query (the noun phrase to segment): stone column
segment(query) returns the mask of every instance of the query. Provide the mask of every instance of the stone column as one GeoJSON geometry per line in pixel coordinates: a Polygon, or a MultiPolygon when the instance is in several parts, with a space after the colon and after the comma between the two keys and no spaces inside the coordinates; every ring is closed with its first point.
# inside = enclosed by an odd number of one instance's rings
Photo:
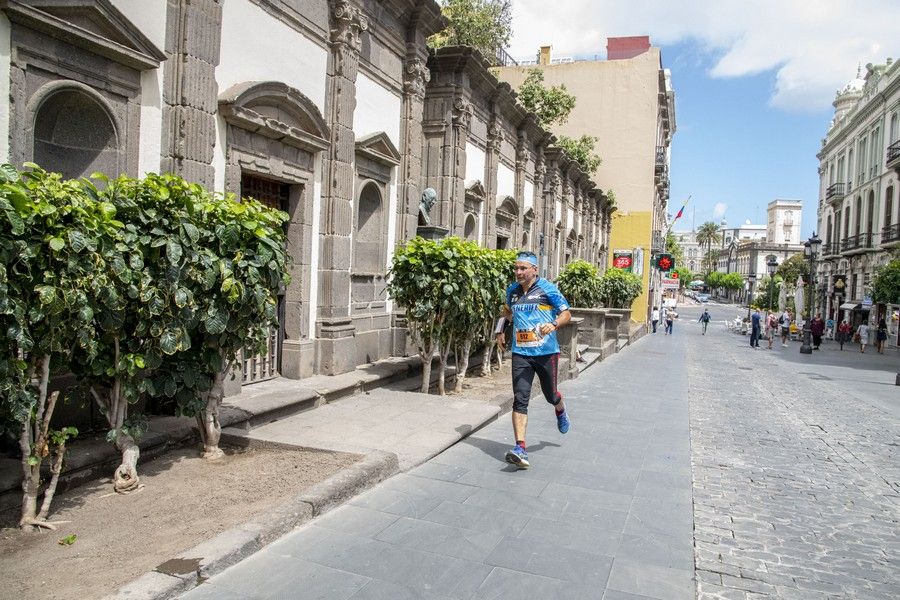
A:
{"type": "Polygon", "coordinates": [[[218,104],[218,88],[215,77],[215,69],[219,62],[222,18],[222,0],[169,0],[167,5],[165,51],[168,56],[164,66],[163,105],[163,138],[160,171],[173,173],[211,189],[214,184],[214,169],[212,165],[216,141],[216,116],[218,104]]]}
{"type": "Polygon", "coordinates": [[[529,155],[527,148],[527,140],[525,131],[520,129],[517,133],[517,137],[514,188],[514,197],[518,211],[518,215],[513,233],[512,247],[516,248],[520,247],[524,226],[525,201],[524,194],[527,167],[529,155]]]}
{"type": "Polygon", "coordinates": [[[450,194],[445,198],[441,198],[442,208],[442,224],[450,229],[452,235],[462,236],[464,232],[465,185],[466,163],[466,144],[473,111],[471,103],[463,97],[457,96],[452,101],[450,133],[453,143],[449,158],[449,169],[445,169],[444,173],[452,173],[450,194]]]}
{"type": "Polygon", "coordinates": [[[483,246],[487,248],[496,248],[496,224],[497,202],[497,183],[500,154],[503,138],[503,131],[499,122],[500,116],[492,115],[488,128],[485,164],[484,184],[486,197],[483,208],[485,221],[484,234],[482,240],[483,246]]]}
{"type": "Polygon", "coordinates": [[[399,242],[415,237],[420,200],[423,188],[422,163],[423,142],[422,121],[424,112],[425,86],[430,79],[430,73],[424,60],[414,52],[407,60],[404,66],[401,136],[401,146],[400,151],[402,156],[400,168],[401,194],[398,204],[398,220],[397,229],[399,242]]]}
{"type": "Polygon", "coordinates": [[[349,312],[351,249],[351,234],[353,215],[353,190],[355,143],[353,124],[361,32],[367,30],[368,22],[361,10],[346,0],[331,0],[331,11],[330,60],[326,104],[327,119],[331,132],[330,147],[322,168],[324,173],[321,215],[319,273],[319,297],[317,327],[318,348],[317,357],[318,372],[326,374],[337,374],[353,370],[356,360],[354,328],[349,312]]]}
{"type": "Polygon", "coordinates": [[[543,224],[543,230],[545,237],[545,263],[542,267],[542,276],[550,277],[552,273],[551,267],[556,264],[554,258],[558,252],[556,241],[556,222],[554,218],[556,194],[559,183],[559,172],[556,163],[551,162],[548,166],[543,195],[543,208],[542,212],[543,224]]]}

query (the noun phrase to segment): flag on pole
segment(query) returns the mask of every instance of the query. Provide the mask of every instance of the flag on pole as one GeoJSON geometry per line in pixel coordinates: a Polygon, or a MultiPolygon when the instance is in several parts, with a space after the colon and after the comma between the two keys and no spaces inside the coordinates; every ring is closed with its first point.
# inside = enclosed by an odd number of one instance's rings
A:
{"type": "Polygon", "coordinates": [[[690,194],[684,204],[673,219],[673,223],[683,216],[683,211],[684,213],[685,208],[691,197],[690,194]]]}

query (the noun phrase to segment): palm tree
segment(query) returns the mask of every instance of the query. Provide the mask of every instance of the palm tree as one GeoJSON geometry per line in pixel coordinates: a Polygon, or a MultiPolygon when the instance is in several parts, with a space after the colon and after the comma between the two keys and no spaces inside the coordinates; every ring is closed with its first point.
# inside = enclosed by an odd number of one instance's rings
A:
{"type": "Polygon", "coordinates": [[[718,225],[711,221],[707,221],[700,226],[696,233],[696,240],[701,246],[705,245],[707,248],[707,272],[712,270],[709,258],[712,251],[712,245],[721,241],[721,236],[718,225]]]}

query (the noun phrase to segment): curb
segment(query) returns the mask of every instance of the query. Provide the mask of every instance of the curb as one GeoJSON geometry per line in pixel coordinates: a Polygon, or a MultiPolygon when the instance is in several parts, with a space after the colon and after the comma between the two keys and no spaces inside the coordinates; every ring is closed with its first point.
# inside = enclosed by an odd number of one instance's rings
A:
{"type": "MultiPolygon", "coordinates": [[[[306,490],[283,505],[251,521],[229,529],[183,552],[121,588],[105,599],[152,600],[165,600],[188,591],[214,575],[248,557],[283,535],[397,473],[399,469],[398,457],[392,453],[374,451],[364,456],[362,460],[306,490]]],[[[263,443],[258,446],[277,446],[295,449],[298,446],[263,443]]]]}

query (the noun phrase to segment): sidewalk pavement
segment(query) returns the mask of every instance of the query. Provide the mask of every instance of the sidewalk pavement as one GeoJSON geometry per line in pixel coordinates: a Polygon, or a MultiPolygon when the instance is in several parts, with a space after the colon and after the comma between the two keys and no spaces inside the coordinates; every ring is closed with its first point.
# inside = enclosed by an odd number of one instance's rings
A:
{"type": "MultiPolygon", "coordinates": [[[[508,417],[487,425],[421,465],[385,481],[341,507],[310,522],[182,596],[188,600],[258,598],[401,599],[556,598],[621,600],[694,598],[689,414],[682,356],[664,358],[645,338],[624,356],[617,354],[561,385],[574,425],[565,437],[557,431],[553,412],[540,397],[532,400],[528,436],[531,470],[517,471],[503,461],[504,452],[514,444],[508,417]]],[[[335,403],[330,413],[315,411],[254,429],[252,435],[272,441],[288,441],[296,428],[310,427],[298,439],[318,434],[348,448],[398,448],[404,464],[413,464],[430,453],[424,447],[433,440],[443,446],[451,437],[490,419],[484,403],[380,391],[335,403]],[[418,412],[417,402],[443,402],[438,419],[425,422],[435,407],[418,412]]]]}

